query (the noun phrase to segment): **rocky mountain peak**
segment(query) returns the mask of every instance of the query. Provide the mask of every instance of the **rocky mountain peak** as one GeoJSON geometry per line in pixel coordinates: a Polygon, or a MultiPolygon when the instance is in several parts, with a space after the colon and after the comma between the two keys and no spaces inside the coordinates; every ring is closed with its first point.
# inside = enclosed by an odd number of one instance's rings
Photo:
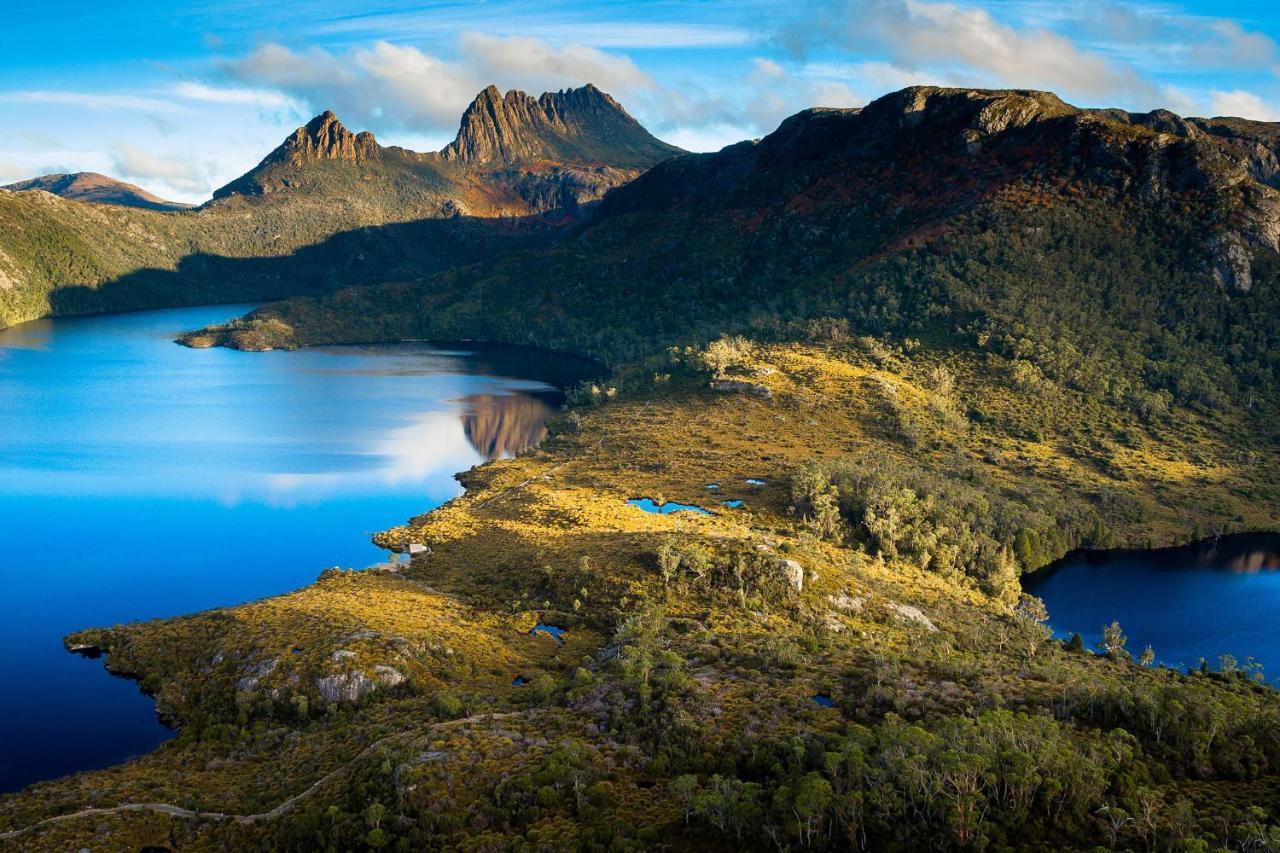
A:
{"type": "Polygon", "coordinates": [[[292,178],[283,176],[308,164],[329,161],[339,161],[353,164],[379,158],[383,152],[372,133],[366,131],[355,135],[346,128],[332,111],[326,110],[303,126],[298,128],[252,170],[239,178],[214,192],[213,199],[219,199],[234,195],[260,195],[278,190],[291,184],[292,178]]]}
{"type": "Polygon", "coordinates": [[[867,105],[861,113],[869,119],[904,128],[969,129],[985,135],[1030,125],[1044,120],[1079,114],[1080,110],[1064,102],[1053,93],[1033,90],[984,90],[949,88],[930,86],[913,86],[884,96],[867,105]]]}
{"type": "Polygon", "coordinates": [[[610,162],[616,165],[647,165],[681,151],[654,138],[612,98],[589,83],[579,88],[546,93],[536,98],[516,89],[503,94],[492,84],[480,92],[464,112],[456,139],[440,153],[445,160],[466,165],[504,165],[549,160],[583,163],[610,162]]]}
{"type": "Polygon", "coordinates": [[[323,159],[357,161],[376,155],[379,148],[372,134],[366,131],[356,135],[345,128],[333,112],[326,110],[295,131],[281,147],[291,161],[296,163],[323,159]]]}

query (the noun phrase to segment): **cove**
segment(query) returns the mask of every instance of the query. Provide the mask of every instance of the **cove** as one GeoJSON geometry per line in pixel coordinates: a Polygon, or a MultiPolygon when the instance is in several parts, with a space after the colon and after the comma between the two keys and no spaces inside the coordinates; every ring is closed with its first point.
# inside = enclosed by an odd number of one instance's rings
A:
{"type": "Polygon", "coordinates": [[[176,333],[236,317],[252,306],[215,307],[39,321],[0,331],[0,617],[6,648],[0,659],[0,791],[12,791],[38,780],[110,765],[155,748],[173,733],[157,722],[152,702],[131,682],[111,677],[98,662],[63,651],[62,636],[77,629],[168,616],[244,602],[304,586],[328,566],[361,567],[386,559],[367,537],[460,494],[453,474],[488,459],[517,453],[544,437],[546,418],[562,404],[562,389],[594,372],[589,362],[537,351],[479,346],[414,344],[322,348],[292,352],[243,353],[224,349],[190,350],[172,343],[176,333]]]}
{"type": "Polygon", "coordinates": [[[1216,670],[1220,653],[1231,654],[1241,662],[1250,656],[1262,664],[1269,680],[1280,678],[1280,633],[1275,630],[1275,614],[1280,606],[1280,534],[1236,534],[1177,548],[1076,553],[1023,579],[1025,590],[1044,599],[1055,635],[1065,639],[1078,631],[1089,649],[1097,649],[1103,626],[1117,620],[1128,639],[1127,648],[1136,658],[1149,643],[1160,664],[1181,669],[1198,666],[1202,657],[1216,670]]]}

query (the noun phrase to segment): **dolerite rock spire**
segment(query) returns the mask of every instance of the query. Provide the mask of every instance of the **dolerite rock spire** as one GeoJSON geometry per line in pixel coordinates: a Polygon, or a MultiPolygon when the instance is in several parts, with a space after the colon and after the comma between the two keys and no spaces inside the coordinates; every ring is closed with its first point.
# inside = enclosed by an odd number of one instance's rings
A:
{"type": "Polygon", "coordinates": [[[570,160],[578,162],[608,162],[618,166],[630,166],[633,160],[646,167],[656,161],[683,152],[654,138],[611,97],[589,84],[579,88],[547,93],[536,98],[517,90],[503,94],[492,84],[479,93],[464,113],[456,139],[440,153],[446,161],[479,166],[506,165],[544,160],[570,160]]]}
{"type": "Polygon", "coordinates": [[[326,110],[303,127],[298,128],[277,151],[283,151],[295,163],[324,159],[356,161],[378,155],[379,148],[372,133],[366,131],[359,134],[353,134],[344,127],[333,112],[326,110]]]}
{"type": "Polygon", "coordinates": [[[278,190],[291,184],[279,176],[280,167],[300,167],[310,163],[326,161],[338,161],[357,163],[380,157],[382,152],[372,133],[366,131],[355,135],[345,128],[333,112],[326,110],[314,118],[304,126],[298,128],[251,171],[216,191],[212,196],[217,199],[232,195],[260,195],[278,190]]]}

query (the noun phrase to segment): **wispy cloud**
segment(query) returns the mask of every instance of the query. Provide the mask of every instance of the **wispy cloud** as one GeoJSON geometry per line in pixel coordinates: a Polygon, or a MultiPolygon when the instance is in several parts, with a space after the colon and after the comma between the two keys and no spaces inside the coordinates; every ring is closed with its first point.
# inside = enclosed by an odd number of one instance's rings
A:
{"type": "Polygon", "coordinates": [[[398,42],[448,39],[460,31],[482,31],[497,37],[518,36],[537,38],[553,44],[579,43],[603,49],[697,49],[742,47],[762,42],[768,33],[746,27],[706,21],[609,16],[611,21],[585,20],[580,6],[557,10],[518,4],[508,4],[502,8],[438,10],[432,13],[396,11],[380,11],[331,16],[306,27],[307,34],[314,38],[353,37],[359,40],[385,40],[398,42]]]}
{"type": "Polygon", "coordinates": [[[297,110],[300,106],[296,100],[281,92],[268,89],[211,86],[200,82],[184,81],[174,85],[172,92],[179,98],[210,103],[225,104],[242,104],[270,108],[297,110]]]}
{"type": "Polygon", "coordinates": [[[208,189],[208,180],[201,170],[187,158],[161,156],[131,143],[121,143],[116,148],[113,159],[114,172],[117,176],[145,184],[151,181],[158,181],[186,193],[202,193],[208,189]]]}
{"type": "Polygon", "coordinates": [[[170,100],[153,97],[130,94],[45,90],[24,90],[18,91],[0,92],[0,102],[69,106],[96,112],[119,111],[131,111],[180,114],[190,110],[170,100]]]}
{"type": "Polygon", "coordinates": [[[629,57],[574,43],[555,46],[539,39],[524,37],[497,37],[476,33],[463,33],[459,41],[465,64],[472,66],[485,79],[508,81],[529,81],[521,85],[537,89],[579,85],[591,83],[623,95],[639,90],[657,88],[653,79],[634,64],[629,57]]]}
{"type": "Polygon", "coordinates": [[[1065,36],[1044,27],[1018,27],[999,21],[983,6],[918,0],[846,0],[837,4],[821,25],[792,24],[782,35],[785,42],[799,55],[815,45],[834,46],[865,54],[885,56],[890,64],[901,69],[943,69],[955,76],[968,77],[973,85],[996,84],[1061,90],[1096,97],[1137,91],[1154,92],[1154,87],[1130,67],[1082,47],[1065,36]]]}
{"type": "Polygon", "coordinates": [[[652,79],[625,56],[573,43],[555,46],[537,39],[522,37],[498,37],[466,32],[458,40],[459,59],[447,61],[411,46],[402,46],[383,41],[337,53],[318,48],[296,51],[276,43],[263,44],[247,57],[225,63],[224,68],[232,78],[307,104],[311,109],[332,108],[347,121],[383,129],[408,129],[420,132],[456,129],[460,113],[482,87],[492,83],[504,88],[552,89],[592,82],[621,95],[656,87],[652,79]]]}
{"type": "Polygon", "coordinates": [[[775,42],[800,61],[819,56],[806,77],[843,69],[854,87],[861,81],[883,80],[882,90],[912,83],[1049,89],[1085,105],[1107,104],[1146,109],[1162,106],[1184,113],[1209,110],[1213,97],[1206,89],[1187,89],[1185,81],[1215,73],[1280,74],[1280,48],[1269,35],[1228,19],[1193,15],[1171,4],[1085,0],[1070,4],[1021,0],[1000,3],[979,0],[815,0],[775,32],[775,42]]]}

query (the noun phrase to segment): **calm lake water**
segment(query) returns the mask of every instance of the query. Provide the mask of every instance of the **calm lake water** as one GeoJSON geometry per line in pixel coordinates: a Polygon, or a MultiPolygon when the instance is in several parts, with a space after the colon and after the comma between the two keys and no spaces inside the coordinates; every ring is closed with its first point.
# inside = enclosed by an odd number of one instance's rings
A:
{"type": "Polygon", "coordinates": [[[560,388],[586,375],[583,362],[524,350],[416,345],[335,348],[250,354],[221,349],[189,350],[171,342],[175,333],[237,316],[250,306],[212,307],[35,322],[0,332],[0,625],[5,626],[5,649],[0,658],[0,792],[83,769],[106,766],[150,750],[172,734],[157,722],[151,701],[131,682],[109,676],[101,664],[63,651],[60,638],[74,630],[228,605],[305,586],[326,566],[366,566],[384,557],[367,537],[460,494],[452,475],[490,457],[514,454],[543,437],[545,418],[560,404],[560,388]]]}
{"type": "Polygon", "coordinates": [[[1027,591],[1044,599],[1055,634],[1065,638],[1078,631],[1089,648],[1097,648],[1104,626],[1117,619],[1128,639],[1127,649],[1136,657],[1149,643],[1161,664],[1181,668],[1198,665],[1202,657],[1218,669],[1218,655],[1227,652],[1243,662],[1248,655],[1263,664],[1269,680],[1280,678],[1280,626],[1275,615],[1280,611],[1280,534],[1238,534],[1187,547],[1144,551],[1118,551],[1076,555],[1023,580],[1027,591]]]}

